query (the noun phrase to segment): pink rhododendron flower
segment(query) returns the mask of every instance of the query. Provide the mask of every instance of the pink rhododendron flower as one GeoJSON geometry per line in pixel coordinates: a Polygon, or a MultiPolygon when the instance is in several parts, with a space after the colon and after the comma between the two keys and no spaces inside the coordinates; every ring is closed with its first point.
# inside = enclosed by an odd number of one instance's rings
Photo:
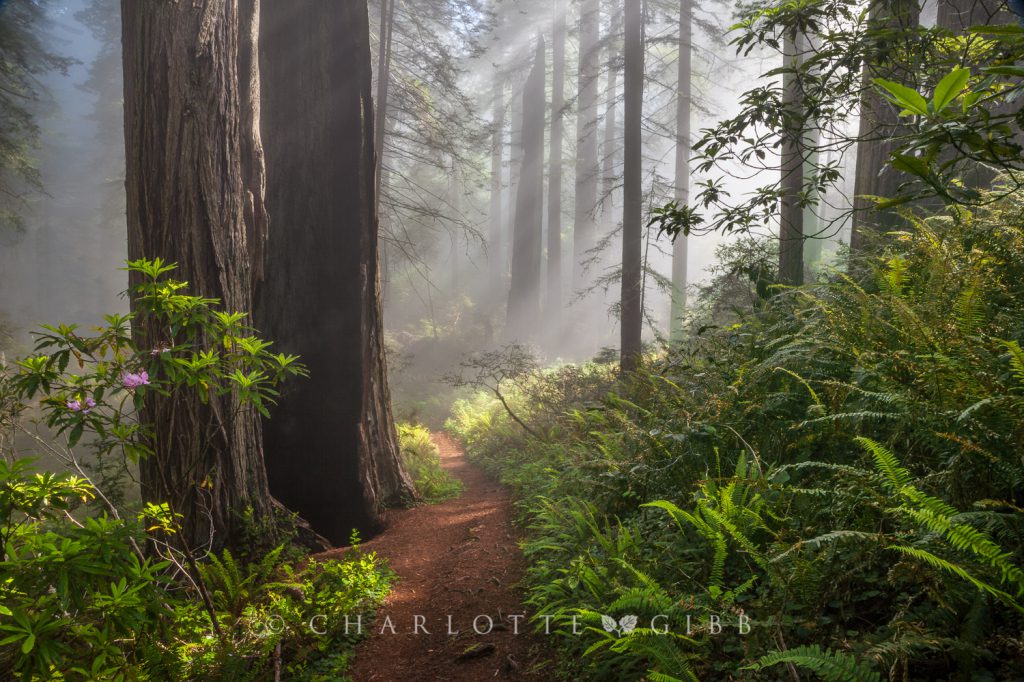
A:
{"type": "Polygon", "coordinates": [[[151,384],[147,370],[139,373],[122,373],[121,378],[123,386],[128,389],[132,389],[151,384]]]}

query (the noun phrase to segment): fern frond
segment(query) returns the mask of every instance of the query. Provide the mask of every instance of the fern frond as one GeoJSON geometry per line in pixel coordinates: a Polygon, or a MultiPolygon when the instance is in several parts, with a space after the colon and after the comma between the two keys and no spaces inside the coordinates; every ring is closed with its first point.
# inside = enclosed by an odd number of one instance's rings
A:
{"type": "Polygon", "coordinates": [[[954,304],[955,321],[959,330],[966,335],[972,334],[984,324],[985,317],[984,304],[984,292],[980,284],[974,281],[959,294],[954,304]]]}
{"type": "Polygon", "coordinates": [[[1000,340],[1000,343],[1008,350],[1009,354],[1011,370],[1013,375],[1019,382],[1024,383],[1024,351],[1016,340],[1000,340]]]}
{"type": "Polygon", "coordinates": [[[930,552],[917,548],[897,545],[889,547],[888,549],[899,552],[917,559],[926,563],[937,569],[953,574],[969,582],[980,590],[988,593],[1019,612],[1024,614],[1024,607],[1017,603],[1011,595],[977,578],[965,569],[930,552]]]}
{"type": "Polygon", "coordinates": [[[787,663],[812,670],[826,682],[882,682],[880,674],[859,663],[850,655],[821,648],[817,645],[799,647],[783,651],[779,651],[763,656],[755,663],[743,669],[759,670],[783,663],[787,663]]]}
{"type": "Polygon", "coordinates": [[[872,456],[879,471],[886,479],[893,490],[898,491],[909,485],[913,479],[909,471],[901,467],[899,461],[894,454],[878,443],[868,438],[858,437],[853,439],[868,451],[872,456]]]}

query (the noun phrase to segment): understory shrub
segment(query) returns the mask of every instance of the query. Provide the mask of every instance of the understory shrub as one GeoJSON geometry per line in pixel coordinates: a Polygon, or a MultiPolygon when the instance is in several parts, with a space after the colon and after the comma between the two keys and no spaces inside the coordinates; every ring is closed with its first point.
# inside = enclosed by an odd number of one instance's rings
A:
{"type": "Polygon", "coordinates": [[[1012,193],[973,211],[958,209],[925,220],[907,215],[907,229],[891,234],[882,249],[852,264],[857,277],[834,271],[803,287],[772,291],[740,268],[730,274],[728,312],[715,300],[705,300],[687,338],[632,376],[616,380],[607,364],[537,371],[506,390],[507,407],[486,392],[457,404],[447,427],[466,444],[469,455],[516,488],[526,536],[528,600],[537,614],[555,615],[551,624],[567,651],[566,675],[593,680],[790,679],[809,671],[825,680],[1006,680],[1024,677],[1024,461],[1021,448],[1024,424],[1024,205],[1012,193]]]}
{"type": "MultiPolygon", "coordinates": [[[[254,541],[244,556],[178,544],[181,517],[164,502],[140,502],[127,486],[140,460],[157,456],[140,408],[147,392],[196,391],[201,397],[230,394],[265,415],[277,398],[280,381],[306,372],[295,356],[277,354],[244,323],[244,313],[219,310],[219,301],[184,294],[185,284],[166,278],[175,266],[142,260],[127,264],[138,281],[128,293],[135,297],[137,313],[106,317],[106,325],[87,337],[74,325],[47,326],[36,337],[35,354],[0,368],[0,680],[276,680],[341,680],[357,633],[345,634],[345,613],[369,616],[387,593],[391,574],[378,558],[355,547],[341,559],[296,563],[297,548],[282,545],[264,552],[259,544],[287,540],[277,529],[254,528],[254,541]],[[147,322],[174,329],[166,348],[137,348],[131,326],[147,322]],[[21,454],[31,445],[39,455],[40,472],[21,454]]],[[[245,522],[246,510],[235,510],[245,522]]]]}
{"type": "Polygon", "coordinates": [[[462,490],[463,485],[441,466],[439,449],[433,441],[429,430],[423,426],[405,423],[398,423],[397,427],[402,458],[407,471],[413,479],[418,493],[427,502],[435,503],[458,497],[462,490]]]}

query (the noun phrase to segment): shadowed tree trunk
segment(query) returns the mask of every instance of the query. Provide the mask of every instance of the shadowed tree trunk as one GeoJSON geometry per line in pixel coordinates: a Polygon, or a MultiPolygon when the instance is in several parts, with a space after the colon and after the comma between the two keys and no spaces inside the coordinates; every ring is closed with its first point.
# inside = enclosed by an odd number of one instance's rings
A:
{"type": "Polygon", "coordinates": [[[545,46],[542,38],[538,37],[536,56],[523,90],[523,117],[521,130],[522,150],[522,163],[516,195],[516,204],[512,251],[511,280],[509,295],[506,334],[509,339],[524,340],[539,332],[541,319],[540,300],[540,284],[542,252],[543,190],[543,153],[546,99],[545,94],[545,46]]]}
{"type": "Polygon", "coordinates": [[[566,21],[564,0],[558,0],[553,27],[551,120],[548,199],[548,227],[545,314],[546,332],[552,338],[559,338],[562,309],[561,243],[562,235],[562,177],[563,149],[566,21]]]}
{"type": "Polygon", "coordinates": [[[583,262],[588,258],[587,253],[594,245],[595,220],[594,213],[597,205],[598,161],[597,109],[599,65],[599,8],[597,0],[583,0],[581,8],[578,82],[575,181],[573,244],[573,286],[578,290],[586,285],[583,262]]]}
{"type": "Polygon", "coordinates": [[[263,76],[262,125],[266,132],[267,208],[272,220],[264,286],[260,289],[258,321],[280,352],[301,354],[311,373],[311,379],[289,385],[273,418],[265,423],[265,447],[270,486],[275,496],[310,522],[312,528],[335,543],[345,543],[354,528],[367,535],[380,530],[382,508],[413,496],[413,487],[399,460],[386,377],[378,271],[378,242],[374,192],[375,161],[367,5],[314,0],[263,3],[261,18],[260,65],[263,76]]]}
{"type": "MultiPolygon", "coordinates": [[[[799,120],[800,94],[796,74],[791,71],[783,73],[783,103],[786,128],[783,132],[780,153],[781,183],[779,249],[779,282],[790,285],[801,285],[803,281],[803,250],[804,244],[803,221],[803,210],[799,203],[799,196],[802,189],[804,169],[800,143],[802,130],[799,120]]],[[[786,67],[795,69],[800,60],[796,31],[790,31],[785,35],[783,55],[786,67]]]]}
{"type": "MultiPolygon", "coordinates": [[[[690,143],[691,130],[690,115],[692,103],[692,24],[693,0],[680,0],[679,17],[679,54],[677,68],[675,177],[675,199],[681,207],[687,204],[689,197],[689,160],[691,152],[690,143]]],[[[669,327],[670,340],[678,341],[682,332],[682,319],[685,314],[688,272],[688,236],[680,233],[673,242],[672,257],[672,284],[669,327]]]]}
{"type": "Polygon", "coordinates": [[[620,368],[625,373],[637,369],[641,360],[642,344],[642,124],[644,65],[643,27],[643,0],[625,0],[624,17],[625,40],[624,45],[624,167],[623,226],[620,343],[620,368]]]}
{"type": "MultiPolygon", "coordinates": [[[[263,253],[266,223],[263,209],[262,158],[255,107],[259,99],[259,80],[254,68],[258,0],[199,0],[189,3],[123,1],[122,8],[128,250],[130,259],[159,258],[178,263],[177,278],[189,281],[191,293],[220,299],[228,311],[250,311],[253,307],[253,287],[261,272],[253,265],[263,253]]],[[[153,426],[153,455],[140,464],[142,491],[145,500],[169,503],[173,511],[183,514],[183,538],[190,546],[237,547],[242,540],[242,514],[251,509],[251,523],[268,524],[273,514],[264,466],[260,418],[253,408],[243,408],[235,396],[213,397],[204,405],[190,392],[163,397],[148,393],[140,417],[153,426]]],[[[143,325],[133,329],[141,345],[167,343],[156,329],[143,325]]]]}
{"type": "MultiPolygon", "coordinates": [[[[901,182],[899,173],[887,165],[894,147],[893,138],[897,136],[900,128],[898,110],[881,96],[873,86],[872,79],[878,76],[890,78],[889,74],[876,72],[878,67],[892,60],[894,55],[884,52],[873,57],[865,67],[864,79],[865,87],[861,102],[854,189],[854,207],[850,245],[852,251],[863,250],[865,232],[871,230],[874,224],[892,225],[893,215],[873,212],[874,203],[864,197],[872,196],[893,197],[901,182]]],[[[915,0],[897,0],[891,3],[879,2],[872,8],[869,20],[877,24],[905,29],[917,25],[919,18],[919,8],[915,0]]]]}
{"type": "Polygon", "coordinates": [[[496,77],[493,86],[492,100],[493,104],[492,122],[493,130],[492,134],[489,221],[490,223],[487,247],[488,262],[490,271],[490,295],[494,301],[500,300],[504,279],[504,263],[502,230],[503,224],[502,206],[504,131],[504,82],[500,77],[496,77]]]}

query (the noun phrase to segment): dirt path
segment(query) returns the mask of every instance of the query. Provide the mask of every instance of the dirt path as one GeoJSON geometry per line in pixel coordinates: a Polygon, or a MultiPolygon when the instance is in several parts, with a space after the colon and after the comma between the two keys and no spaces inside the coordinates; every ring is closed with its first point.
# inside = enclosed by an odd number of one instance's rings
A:
{"type": "Polygon", "coordinates": [[[388,531],[363,546],[387,558],[400,578],[369,632],[371,636],[359,645],[351,676],[356,682],[475,681],[498,679],[551,679],[545,668],[551,658],[542,640],[528,623],[516,583],[521,579],[525,563],[517,544],[518,535],[512,524],[511,503],[508,492],[466,461],[460,447],[443,433],[435,436],[444,467],[465,483],[462,497],[445,503],[390,512],[388,531]],[[423,626],[416,632],[418,616],[423,626]]]}

